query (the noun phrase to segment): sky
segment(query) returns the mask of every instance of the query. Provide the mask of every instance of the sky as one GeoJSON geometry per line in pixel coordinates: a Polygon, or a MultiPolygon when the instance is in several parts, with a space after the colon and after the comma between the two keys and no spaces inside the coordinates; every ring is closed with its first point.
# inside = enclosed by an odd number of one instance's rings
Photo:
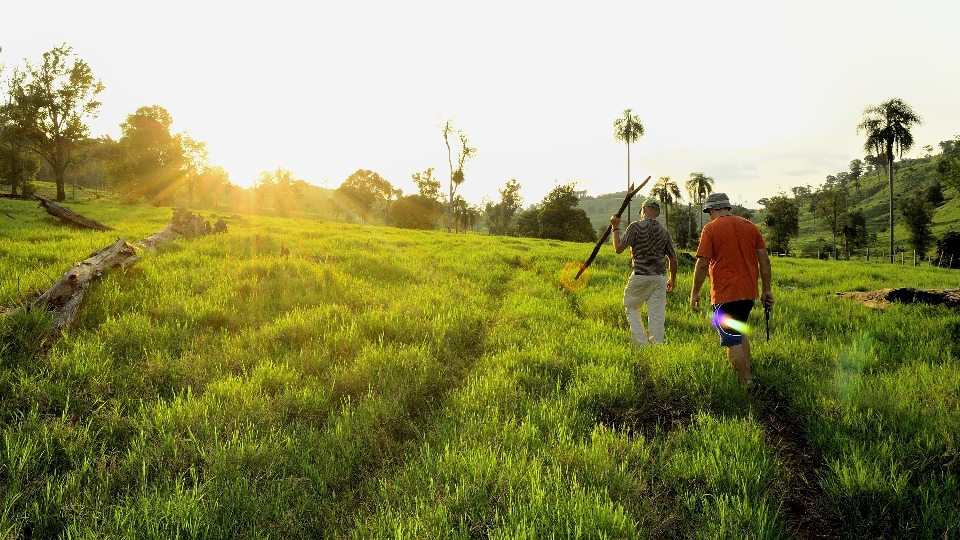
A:
{"type": "Polygon", "coordinates": [[[960,1],[918,0],[909,3],[880,0],[782,0],[596,1],[592,2],[411,0],[228,3],[203,0],[153,2],[49,0],[0,7],[0,61],[10,70],[26,59],[38,64],[46,51],[66,42],[105,85],[98,117],[89,121],[92,136],[120,137],[120,124],[141,106],[160,105],[175,119],[171,130],[207,143],[211,163],[227,170],[233,183],[248,187],[261,171],[283,168],[311,184],[335,189],[356,169],[373,170],[409,195],[417,191],[410,175],[432,167],[446,190],[449,171],[440,125],[451,118],[477,150],[456,193],[475,205],[493,199],[510,179],[518,180],[525,205],[538,202],[555,186],[572,182],[590,195],[623,191],[627,184],[627,147],[615,140],[613,124],[629,108],[640,118],[646,134],[630,147],[629,174],[634,183],[667,175],[682,188],[692,172],[703,172],[735,202],[756,209],[757,200],[797,186],[816,186],[863,155],[863,135],[855,131],[865,108],[893,98],[905,99],[925,121],[913,130],[916,146],[909,156],[960,133],[960,71],[956,67],[960,1]]]}

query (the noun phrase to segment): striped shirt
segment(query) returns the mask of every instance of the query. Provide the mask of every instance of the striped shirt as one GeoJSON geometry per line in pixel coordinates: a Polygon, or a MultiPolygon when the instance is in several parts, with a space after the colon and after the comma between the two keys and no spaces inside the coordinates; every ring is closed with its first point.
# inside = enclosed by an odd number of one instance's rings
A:
{"type": "Polygon", "coordinates": [[[630,245],[632,253],[632,264],[635,274],[646,275],[665,275],[667,267],[667,257],[676,258],[676,251],[671,237],[667,229],[654,218],[650,218],[630,223],[622,237],[621,242],[630,245]]]}

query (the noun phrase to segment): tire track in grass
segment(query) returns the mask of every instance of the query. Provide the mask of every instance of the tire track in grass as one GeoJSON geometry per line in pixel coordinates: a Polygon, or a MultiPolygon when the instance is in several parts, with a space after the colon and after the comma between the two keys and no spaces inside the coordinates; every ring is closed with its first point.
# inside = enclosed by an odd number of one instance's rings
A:
{"type": "Polygon", "coordinates": [[[802,425],[802,420],[789,408],[787,399],[774,387],[761,387],[754,394],[760,424],[772,448],[783,461],[788,474],[786,499],[783,504],[788,532],[795,539],[835,539],[841,537],[839,522],[825,503],[825,497],[817,479],[826,468],[823,458],[811,446],[802,425]]]}

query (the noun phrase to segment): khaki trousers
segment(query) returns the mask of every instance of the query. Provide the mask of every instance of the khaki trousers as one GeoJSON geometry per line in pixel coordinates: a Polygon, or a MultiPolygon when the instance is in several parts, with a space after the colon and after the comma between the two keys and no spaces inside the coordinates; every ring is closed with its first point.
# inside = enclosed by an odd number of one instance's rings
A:
{"type": "Polygon", "coordinates": [[[633,274],[630,278],[624,291],[623,303],[631,331],[632,342],[638,346],[646,346],[649,342],[658,343],[664,343],[664,335],[667,279],[665,275],[639,275],[633,274]],[[647,303],[647,316],[650,332],[649,339],[641,317],[640,308],[647,303]]]}

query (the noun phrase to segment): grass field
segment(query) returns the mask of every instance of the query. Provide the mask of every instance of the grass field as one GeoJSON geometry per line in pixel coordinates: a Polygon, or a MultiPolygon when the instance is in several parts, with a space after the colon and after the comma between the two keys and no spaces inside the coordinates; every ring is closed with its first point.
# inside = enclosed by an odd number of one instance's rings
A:
{"type": "MultiPolygon", "coordinates": [[[[575,291],[561,285],[561,268],[588,255],[592,245],[235,215],[227,217],[229,234],[169,243],[128,268],[112,270],[91,287],[75,325],[57,341],[45,341],[50,314],[20,309],[0,317],[0,538],[814,538],[954,538],[960,535],[960,314],[941,307],[895,304],[881,312],[832,294],[909,285],[924,288],[960,288],[960,273],[937,268],[779,258],[773,259],[775,306],[767,343],[762,309],[752,313],[754,369],[761,388],[753,394],[740,389],[705,315],[687,309],[692,268],[682,266],[676,291],[667,297],[667,344],[633,350],[620,300],[629,262],[605,246],[588,272],[588,285],[575,291]],[[292,250],[289,259],[279,258],[281,241],[292,250]]],[[[133,242],[163,228],[171,210],[87,202],[70,207],[118,230],[104,233],[66,228],[30,202],[0,199],[0,307],[22,306],[85,256],[122,236],[133,242]]]]}

